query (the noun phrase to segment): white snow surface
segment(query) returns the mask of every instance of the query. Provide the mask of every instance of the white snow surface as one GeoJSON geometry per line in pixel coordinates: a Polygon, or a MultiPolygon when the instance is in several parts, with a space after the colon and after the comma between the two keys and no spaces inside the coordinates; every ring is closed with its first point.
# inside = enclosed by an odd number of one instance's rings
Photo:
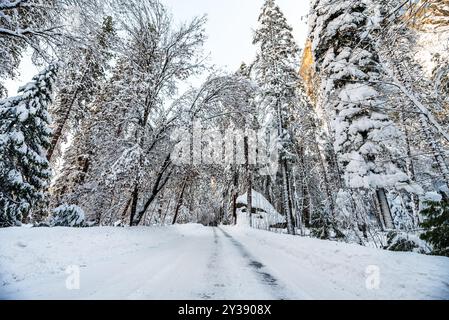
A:
{"type": "Polygon", "coordinates": [[[227,227],[211,228],[192,224],[166,227],[132,228],[89,228],[83,229],[61,228],[12,228],[0,230],[0,299],[115,299],[262,299],[449,299],[449,258],[392,252],[358,246],[273,233],[246,228],[227,227]],[[65,284],[74,265],[80,269],[80,289],[68,290],[65,284]],[[373,270],[379,274],[379,286],[366,286],[373,283],[371,276],[373,270]]]}

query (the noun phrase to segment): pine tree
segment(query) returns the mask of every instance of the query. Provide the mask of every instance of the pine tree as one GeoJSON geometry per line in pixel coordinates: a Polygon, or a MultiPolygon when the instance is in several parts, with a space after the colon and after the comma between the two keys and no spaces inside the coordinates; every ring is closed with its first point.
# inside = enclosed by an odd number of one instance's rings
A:
{"type": "Polygon", "coordinates": [[[291,234],[295,234],[294,221],[291,203],[291,190],[289,174],[288,143],[290,145],[288,129],[288,124],[289,112],[294,108],[297,101],[297,92],[299,80],[298,70],[299,54],[299,50],[293,38],[292,31],[279,7],[276,5],[274,0],[267,0],[262,8],[262,12],[259,18],[259,27],[256,31],[253,43],[257,45],[259,50],[258,54],[254,67],[256,75],[256,80],[261,88],[264,101],[269,112],[271,112],[276,120],[275,126],[277,127],[279,136],[282,140],[282,148],[280,158],[282,177],[282,188],[283,208],[287,219],[288,231],[291,234]]]}
{"type": "Polygon", "coordinates": [[[322,81],[323,98],[320,103],[330,119],[330,130],[334,139],[334,146],[347,188],[356,189],[375,190],[384,226],[389,229],[394,228],[393,222],[386,194],[386,188],[407,188],[410,180],[404,169],[403,160],[395,160],[401,157],[401,147],[403,143],[403,137],[390,116],[382,87],[378,85],[382,80],[383,71],[380,65],[374,39],[370,36],[369,30],[376,28],[377,18],[373,12],[374,5],[372,1],[355,2],[348,0],[340,1],[337,7],[331,0],[321,0],[312,2],[312,12],[310,20],[310,34],[317,71],[322,81]]]}
{"type": "Polygon", "coordinates": [[[420,226],[427,231],[421,235],[421,239],[427,241],[434,246],[434,254],[439,255],[449,256],[449,204],[446,200],[441,202],[426,202],[427,208],[420,213],[425,217],[425,221],[420,226]]]}
{"type": "Polygon", "coordinates": [[[46,158],[45,151],[49,144],[51,136],[51,131],[49,127],[51,120],[47,110],[52,101],[53,83],[56,77],[57,65],[51,65],[33,78],[31,82],[19,90],[19,96],[0,101],[0,226],[4,227],[17,225],[22,221],[28,221],[33,213],[44,202],[44,192],[48,185],[51,174],[50,166],[46,158]]]}
{"type": "MultiPolygon", "coordinates": [[[[394,83],[394,86],[388,86],[389,91],[387,96],[388,102],[397,113],[393,118],[404,133],[406,145],[406,156],[407,172],[413,181],[417,181],[424,190],[429,191],[446,192],[449,179],[449,172],[445,142],[444,123],[441,123],[443,113],[437,111],[444,110],[444,100],[445,96],[441,89],[441,81],[444,77],[444,63],[439,63],[439,54],[431,54],[439,47],[421,48],[421,37],[429,37],[436,41],[436,34],[445,34],[434,28],[426,32],[420,31],[425,22],[420,18],[432,16],[427,13],[422,17],[421,12],[430,3],[411,3],[400,10],[393,10],[404,4],[401,0],[382,2],[382,7],[395,14],[384,14],[389,19],[383,19],[382,28],[375,32],[380,59],[384,70],[388,70],[387,74],[389,79],[385,82],[394,83]],[[433,58],[428,61],[420,61],[421,51],[426,51],[433,58]],[[442,73],[432,74],[431,69],[443,65],[442,73]],[[404,19],[410,23],[404,24],[404,19]]],[[[413,218],[416,228],[419,221],[419,200],[415,193],[408,192],[399,192],[404,207],[413,218]]],[[[395,217],[397,226],[407,222],[400,218],[395,217]]]]}
{"type": "MultiPolygon", "coordinates": [[[[33,52],[33,59],[45,57],[49,59],[53,53],[57,52],[63,47],[67,48],[74,44],[85,43],[85,30],[91,26],[103,10],[105,1],[93,0],[85,1],[75,0],[0,0],[0,99],[4,90],[1,82],[9,78],[14,80],[18,75],[18,68],[28,49],[33,52]],[[74,27],[77,23],[74,12],[78,12],[83,21],[79,23],[79,28],[74,27]]],[[[114,1],[108,1],[109,4],[114,1]]]]}
{"type": "Polygon", "coordinates": [[[64,67],[61,71],[59,83],[55,101],[50,111],[54,121],[54,134],[47,155],[48,160],[52,161],[64,135],[79,128],[83,118],[89,115],[89,105],[97,96],[101,88],[101,84],[105,82],[106,78],[106,73],[109,68],[109,60],[114,56],[110,51],[116,41],[117,41],[115,27],[112,17],[108,16],[103,18],[103,22],[101,26],[97,26],[86,35],[84,42],[88,44],[74,48],[70,47],[66,48],[65,52],[61,52],[64,56],[64,67]]]}

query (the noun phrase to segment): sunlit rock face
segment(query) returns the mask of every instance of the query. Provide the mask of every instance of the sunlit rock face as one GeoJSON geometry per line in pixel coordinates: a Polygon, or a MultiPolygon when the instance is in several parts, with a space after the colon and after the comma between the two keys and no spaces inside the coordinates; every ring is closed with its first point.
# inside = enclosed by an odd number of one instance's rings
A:
{"type": "Polygon", "coordinates": [[[417,31],[416,52],[415,59],[422,67],[426,77],[434,84],[433,94],[439,98],[441,109],[435,110],[438,119],[443,123],[447,123],[449,111],[449,49],[449,0],[421,0],[415,8],[406,14],[405,18],[409,21],[409,27],[417,31]]]}
{"type": "MultiPolygon", "coordinates": [[[[414,1],[405,11],[403,18],[407,23],[408,27],[416,32],[416,38],[413,46],[414,48],[415,59],[421,66],[425,76],[435,84],[435,93],[449,97],[449,70],[448,64],[449,58],[449,0],[422,0],[418,1],[414,1]]],[[[318,77],[315,71],[315,64],[311,41],[309,39],[306,43],[303,53],[301,64],[300,73],[307,93],[311,101],[315,106],[319,95],[319,86],[318,77]]],[[[441,103],[445,110],[439,111],[444,113],[445,118],[449,107],[449,98],[441,103]]]]}
{"type": "Polygon", "coordinates": [[[306,89],[306,93],[313,102],[316,102],[316,93],[317,95],[316,89],[314,85],[315,81],[314,81],[316,76],[314,70],[314,61],[312,49],[312,45],[310,40],[308,40],[304,49],[303,54],[301,65],[300,74],[304,82],[304,85],[306,89]]]}
{"type": "Polygon", "coordinates": [[[412,19],[410,19],[411,26],[422,31],[440,31],[436,29],[449,28],[449,0],[421,0],[418,5],[412,10],[414,14],[412,19]]]}
{"type": "Polygon", "coordinates": [[[421,0],[418,4],[410,7],[405,14],[404,18],[410,28],[417,31],[416,55],[417,61],[420,62],[427,76],[431,79],[435,72],[435,68],[439,67],[445,59],[449,57],[448,53],[449,43],[449,0],[421,0]]]}

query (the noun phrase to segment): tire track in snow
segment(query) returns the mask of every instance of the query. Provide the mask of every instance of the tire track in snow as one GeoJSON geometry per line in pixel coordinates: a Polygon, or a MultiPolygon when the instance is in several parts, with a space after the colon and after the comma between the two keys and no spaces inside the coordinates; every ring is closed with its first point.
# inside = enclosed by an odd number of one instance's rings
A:
{"type": "MultiPolygon", "coordinates": [[[[207,276],[207,282],[210,283],[216,282],[217,276],[216,271],[219,266],[218,264],[219,254],[221,248],[221,244],[219,241],[219,237],[217,233],[216,228],[212,228],[213,232],[213,251],[210,257],[207,267],[208,272],[207,276]]],[[[224,287],[224,284],[215,283],[212,288],[206,290],[206,292],[199,294],[200,298],[206,300],[211,300],[215,298],[219,293],[219,289],[224,287]]]]}
{"type": "Polygon", "coordinates": [[[234,246],[238,250],[241,255],[248,263],[248,265],[251,269],[257,276],[261,283],[269,289],[273,295],[277,300],[284,300],[288,299],[288,296],[285,292],[286,290],[284,286],[280,284],[279,280],[269,273],[266,269],[264,264],[256,260],[242,244],[221,228],[218,228],[223,234],[234,246]]]}

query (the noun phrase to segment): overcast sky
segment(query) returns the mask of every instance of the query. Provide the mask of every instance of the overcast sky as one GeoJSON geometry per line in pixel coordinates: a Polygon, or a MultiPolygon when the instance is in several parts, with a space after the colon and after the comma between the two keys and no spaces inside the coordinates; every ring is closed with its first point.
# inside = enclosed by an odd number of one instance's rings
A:
{"type": "MultiPolygon", "coordinates": [[[[182,21],[189,20],[194,16],[206,14],[208,18],[206,29],[208,36],[205,51],[210,57],[210,63],[229,71],[236,71],[240,65],[242,61],[251,62],[255,54],[255,50],[252,44],[253,31],[257,26],[257,20],[265,0],[160,0],[170,8],[176,21],[182,21]]],[[[308,14],[309,0],[276,0],[286,16],[290,25],[294,28],[294,34],[299,46],[303,47],[306,38],[307,28],[304,16],[308,14]]],[[[10,95],[14,95],[18,87],[29,81],[37,71],[31,64],[28,58],[24,60],[20,67],[21,77],[16,81],[7,81],[6,85],[10,95]]]]}
{"type": "MultiPolygon", "coordinates": [[[[254,47],[252,44],[253,30],[257,27],[257,21],[263,4],[265,0],[163,0],[172,10],[176,19],[185,20],[197,15],[207,14],[208,18],[208,22],[206,27],[209,39],[206,45],[206,51],[210,53],[212,62],[223,67],[228,67],[230,71],[237,70],[242,61],[250,62],[254,56],[254,47]]],[[[301,17],[308,13],[309,0],[277,0],[277,2],[286,16],[290,25],[294,28],[295,37],[299,45],[302,47],[306,37],[307,29],[305,20],[301,21],[301,17]]]]}

